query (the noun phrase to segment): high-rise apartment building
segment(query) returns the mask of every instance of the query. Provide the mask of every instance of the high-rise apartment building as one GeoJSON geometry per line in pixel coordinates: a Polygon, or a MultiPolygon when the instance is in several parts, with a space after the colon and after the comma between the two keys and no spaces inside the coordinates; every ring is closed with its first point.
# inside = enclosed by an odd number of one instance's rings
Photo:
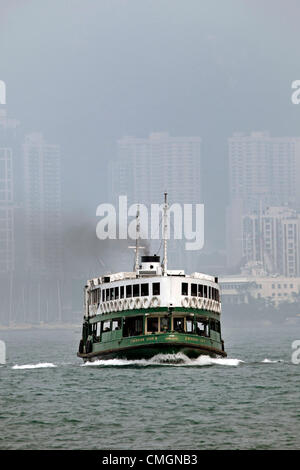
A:
{"type": "Polygon", "coordinates": [[[270,206],[279,206],[288,205],[292,207],[300,207],[300,138],[290,137],[272,137],[266,132],[254,132],[249,136],[242,134],[235,134],[229,140],[229,178],[230,200],[240,199],[243,201],[244,211],[249,212],[270,206]]]}
{"type": "Polygon", "coordinates": [[[200,162],[201,154],[201,137],[173,137],[166,133],[153,133],[148,138],[124,137],[118,141],[118,156],[113,179],[114,183],[114,190],[119,194],[128,194],[128,200],[149,204],[155,202],[161,202],[165,189],[169,194],[170,201],[190,203],[201,202],[200,162]]]}
{"type": "Polygon", "coordinates": [[[24,196],[25,213],[27,266],[30,272],[40,275],[44,274],[48,275],[59,274],[62,268],[61,193],[61,174],[60,147],[56,145],[51,145],[46,142],[41,134],[34,133],[26,136],[23,148],[24,154],[24,181],[25,185],[24,196]]]}
{"type": "Polygon", "coordinates": [[[252,214],[243,217],[243,254],[245,262],[261,262],[265,271],[270,274],[281,274],[287,277],[291,277],[300,276],[300,214],[293,209],[285,207],[271,207],[260,213],[252,214]]]}
{"type": "Polygon", "coordinates": [[[17,120],[8,117],[5,107],[1,107],[0,110],[0,273],[13,272],[15,265],[15,235],[14,231],[15,211],[15,176],[14,159],[16,151],[16,134],[19,123],[17,120]]]}
{"type": "MultiPolygon", "coordinates": [[[[229,184],[230,202],[227,211],[227,267],[237,267],[244,263],[248,251],[252,251],[251,259],[255,259],[260,256],[258,248],[244,239],[242,217],[248,216],[245,223],[252,227],[250,231],[256,229],[257,219],[255,214],[260,213],[270,207],[288,207],[300,210],[300,137],[272,137],[266,132],[254,132],[249,135],[235,133],[229,140],[229,184]],[[244,244],[250,243],[249,247],[244,244]],[[237,212],[236,207],[240,207],[237,212]]],[[[257,244],[257,238],[250,238],[255,239],[257,244]]]]}
{"type": "Polygon", "coordinates": [[[13,185],[13,172],[12,149],[10,148],[0,146],[0,272],[6,272],[13,271],[14,267],[14,231],[13,224],[14,226],[13,185]]]}
{"type": "MultiPolygon", "coordinates": [[[[163,193],[167,190],[170,203],[189,203],[202,204],[201,179],[201,137],[174,137],[166,133],[153,133],[147,138],[125,137],[118,141],[118,153],[117,158],[112,165],[112,200],[117,202],[116,198],[120,195],[127,195],[129,204],[136,203],[142,203],[149,207],[153,203],[163,203],[163,193]]],[[[178,265],[195,256],[188,252],[185,253],[180,241],[170,241],[170,258],[178,265]]]]}

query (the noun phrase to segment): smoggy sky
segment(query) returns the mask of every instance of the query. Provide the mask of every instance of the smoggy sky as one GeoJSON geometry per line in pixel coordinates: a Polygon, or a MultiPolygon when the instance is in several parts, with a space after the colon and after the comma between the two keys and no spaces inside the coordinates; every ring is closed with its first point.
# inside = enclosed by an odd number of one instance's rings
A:
{"type": "Polygon", "coordinates": [[[19,119],[26,131],[42,131],[49,142],[62,144],[63,162],[64,205],[66,209],[79,208],[94,214],[97,204],[107,202],[107,161],[115,155],[115,141],[125,134],[145,136],[154,131],[168,131],[174,135],[200,135],[203,139],[203,191],[206,208],[207,248],[223,247],[224,209],[228,195],[227,180],[227,154],[226,139],[234,131],[268,130],[275,135],[300,135],[300,107],[291,104],[291,81],[300,78],[299,44],[300,32],[298,24],[300,5],[298,0],[203,0],[26,0],[0,0],[0,78],[7,83],[7,107],[10,115],[19,119]]]}

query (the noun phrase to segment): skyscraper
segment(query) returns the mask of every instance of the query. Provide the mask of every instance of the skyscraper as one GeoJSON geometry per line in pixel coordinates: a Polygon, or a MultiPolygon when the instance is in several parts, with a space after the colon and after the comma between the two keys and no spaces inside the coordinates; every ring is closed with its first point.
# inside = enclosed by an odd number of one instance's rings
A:
{"type": "Polygon", "coordinates": [[[61,195],[61,187],[60,150],[59,146],[50,144],[46,142],[41,134],[34,133],[26,136],[23,148],[24,152],[24,173],[25,189],[24,193],[26,237],[26,246],[27,266],[30,272],[40,275],[56,275],[60,274],[62,268],[61,195]]]}
{"type": "Polygon", "coordinates": [[[3,106],[0,110],[0,272],[6,273],[13,271],[15,264],[15,235],[14,231],[15,211],[15,167],[16,142],[15,140],[17,128],[19,124],[17,120],[8,118],[6,110],[3,106]]]}
{"type": "Polygon", "coordinates": [[[242,200],[245,212],[256,210],[270,206],[280,206],[287,205],[300,208],[300,138],[296,137],[270,137],[269,133],[265,132],[253,132],[250,136],[239,133],[235,133],[229,140],[229,178],[230,200],[231,202],[238,198],[242,200]]]}
{"type": "MultiPolygon", "coordinates": [[[[260,213],[270,207],[288,207],[296,209],[300,209],[300,137],[272,137],[266,132],[253,132],[249,135],[235,133],[229,140],[229,184],[230,202],[227,211],[227,266],[232,267],[243,263],[242,252],[247,259],[247,250],[251,250],[256,253],[254,257],[259,256],[256,247],[252,245],[246,249],[242,247],[243,241],[243,230],[242,217],[248,216],[246,223],[249,225],[253,213],[253,222],[257,223],[256,214],[260,213]],[[239,210],[234,209],[238,206],[239,210]]],[[[253,225],[252,230],[256,230],[253,225]]]]}
{"type": "Polygon", "coordinates": [[[249,262],[257,261],[261,263],[265,271],[270,274],[282,274],[287,277],[291,277],[300,276],[300,215],[293,209],[285,207],[271,207],[260,213],[253,214],[243,217],[243,253],[246,261],[249,262]]]}
{"type": "Polygon", "coordinates": [[[13,189],[13,179],[12,156],[12,148],[0,147],[0,272],[6,272],[13,271],[14,267],[14,231],[13,226],[14,222],[13,189]]]}
{"type": "MultiPolygon", "coordinates": [[[[118,153],[117,158],[112,165],[112,176],[111,180],[112,200],[116,200],[119,195],[127,195],[129,203],[142,203],[149,207],[153,203],[162,203],[164,190],[168,192],[170,204],[175,203],[189,203],[198,204],[202,203],[201,178],[201,137],[174,137],[165,133],[153,133],[147,138],[125,137],[118,141],[118,153]]],[[[174,242],[170,242],[171,257],[175,264],[183,263],[188,264],[196,254],[184,253],[184,248],[180,245],[180,241],[174,242]]]]}
{"type": "Polygon", "coordinates": [[[167,133],[152,133],[148,138],[124,137],[118,141],[118,156],[114,178],[114,189],[120,194],[127,194],[130,201],[148,204],[162,201],[162,192],[168,190],[170,201],[190,203],[201,202],[201,184],[200,180],[201,172],[200,168],[201,148],[201,139],[197,137],[172,137],[167,133]]]}

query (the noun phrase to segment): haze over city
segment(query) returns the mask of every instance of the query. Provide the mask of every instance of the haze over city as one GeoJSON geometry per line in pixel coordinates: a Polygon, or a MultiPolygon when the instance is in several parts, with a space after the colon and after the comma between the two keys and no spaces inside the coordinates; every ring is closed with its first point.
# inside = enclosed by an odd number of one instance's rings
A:
{"type": "MultiPolygon", "coordinates": [[[[234,185],[232,178],[234,151],[229,149],[229,139],[239,131],[250,137],[252,162],[263,154],[274,155],[275,138],[287,142],[286,149],[279,157],[284,162],[299,158],[292,138],[299,136],[300,107],[291,103],[291,85],[300,75],[295,64],[295,45],[299,37],[297,21],[298,2],[290,0],[283,5],[280,1],[259,1],[200,2],[191,0],[188,7],[181,1],[71,1],[0,1],[0,79],[6,83],[6,105],[1,105],[1,147],[11,149],[3,158],[12,161],[12,200],[2,200],[2,206],[13,208],[14,218],[13,252],[7,247],[3,271],[5,291],[17,279],[23,279],[26,292],[35,291],[36,275],[51,276],[56,299],[55,307],[49,308],[48,294],[40,293],[44,310],[57,312],[67,289],[56,280],[75,278],[77,293],[85,278],[106,270],[131,269],[134,256],[123,242],[100,242],[96,237],[96,207],[103,202],[114,203],[116,195],[125,194],[134,202],[149,203],[162,199],[164,191],[169,191],[170,203],[203,203],[205,208],[205,240],[203,249],[196,256],[186,253],[173,261],[187,269],[215,271],[219,274],[238,273],[246,260],[241,241],[235,247],[235,241],[245,237],[245,231],[228,222],[228,211],[232,210],[235,221],[248,214],[249,208],[237,209],[233,201],[234,185]],[[30,163],[37,148],[42,162],[49,160],[50,170],[42,175],[30,173],[30,163]],[[39,181],[42,185],[39,216],[30,204],[30,192],[39,181]],[[252,147],[258,138],[265,150],[256,154],[252,147]],[[46,209],[44,192],[52,196],[46,209]],[[35,217],[35,224],[28,229],[28,221],[35,217]],[[28,271],[32,277],[32,286],[28,288],[28,271]],[[137,149],[142,142],[145,148],[140,155],[137,149]],[[48,211],[59,214],[51,219],[48,211]],[[136,162],[143,162],[141,173],[136,162]],[[228,235],[228,226],[235,232],[228,235]],[[187,172],[183,176],[181,163],[187,172]]],[[[299,195],[285,193],[276,201],[265,195],[264,202],[253,186],[249,189],[255,201],[253,209],[289,205],[291,210],[299,210],[299,195]]],[[[262,268],[281,275],[300,276],[298,271],[287,273],[279,262],[275,265],[262,250],[260,255],[252,254],[248,260],[262,263],[262,268]]],[[[20,290],[17,305],[3,308],[2,321],[6,321],[7,311],[17,320],[34,294],[22,295],[20,290]]],[[[267,193],[278,192],[281,177],[272,187],[263,180],[267,193]]],[[[67,320],[73,320],[70,292],[67,320]]],[[[288,186],[294,168],[292,163],[285,179],[288,186]]],[[[262,172],[254,162],[252,170],[256,176],[262,172]]],[[[264,172],[275,166],[268,160],[264,172]]],[[[248,191],[245,180],[240,179],[244,192],[248,191]]],[[[79,292],[76,311],[80,309],[79,292]]]]}

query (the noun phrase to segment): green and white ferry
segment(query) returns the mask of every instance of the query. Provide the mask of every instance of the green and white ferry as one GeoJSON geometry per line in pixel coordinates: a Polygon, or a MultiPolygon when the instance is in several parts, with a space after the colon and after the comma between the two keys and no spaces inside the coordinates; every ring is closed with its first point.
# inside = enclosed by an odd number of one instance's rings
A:
{"type": "MultiPolygon", "coordinates": [[[[122,272],[105,275],[89,280],[85,288],[85,308],[82,334],[77,355],[85,361],[116,358],[137,359],[150,358],[158,354],[175,354],[180,352],[192,359],[202,355],[227,357],[222,339],[220,322],[221,308],[220,290],[217,277],[196,272],[189,275],[182,270],[167,270],[167,214],[168,206],[165,194],[164,217],[164,256],[162,264],[159,256],[142,256],[139,264],[138,235],[136,240],[135,269],[131,272],[122,272]]],[[[137,232],[139,229],[138,214],[137,216],[137,232]]]]}

